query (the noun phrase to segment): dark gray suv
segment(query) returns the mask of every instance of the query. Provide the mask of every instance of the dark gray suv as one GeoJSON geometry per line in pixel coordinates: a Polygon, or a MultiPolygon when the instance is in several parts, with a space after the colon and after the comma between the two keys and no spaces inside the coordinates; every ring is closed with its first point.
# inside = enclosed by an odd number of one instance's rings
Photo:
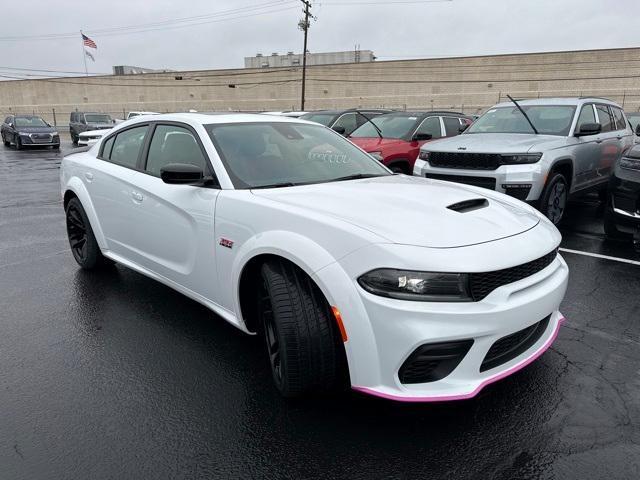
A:
{"type": "Polygon", "coordinates": [[[49,146],[55,149],[60,149],[60,138],[57,130],[40,117],[32,115],[11,115],[6,117],[0,128],[0,135],[5,146],[9,147],[12,142],[18,150],[24,147],[37,146],[49,146]]]}
{"type": "Polygon", "coordinates": [[[113,128],[115,122],[109,114],[93,112],[72,112],[70,116],[69,128],[71,138],[73,143],[77,144],[79,134],[85,131],[107,129],[113,128]]]}

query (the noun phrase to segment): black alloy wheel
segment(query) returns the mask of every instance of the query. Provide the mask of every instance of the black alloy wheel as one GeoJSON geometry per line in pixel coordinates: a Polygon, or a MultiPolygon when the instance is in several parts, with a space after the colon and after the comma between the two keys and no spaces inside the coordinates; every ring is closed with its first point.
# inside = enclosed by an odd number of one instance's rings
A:
{"type": "Polygon", "coordinates": [[[88,218],[78,198],[72,198],[68,203],[66,209],[66,224],[69,243],[73,256],[80,267],[89,270],[103,266],[113,265],[113,261],[103,256],[94,234],[88,218]]]}
{"type": "Polygon", "coordinates": [[[541,210],[554,225],[558,225],[562,219],[564,215],[568,200],[568,190],[569,190],[566,178],[562,174],[556,173],[550,178],[541,200],[541,210]]]}
{"type": "Polygon", "coordinates": [[[282,361],[281,357],[278,331],[274,319],[273,307],[271,303],[271,299],[265,279],[261,283],[259,294],[259,306],[258,311],[260,315],[270,363],[274,381],[278,389],[282,392],[283,386],[282,361]]]}
{"type": "Polygon", "coordinates": [[[87,228],[83,216],[80,212],[79,208],[74,204],[69,205],[67,209],[66,220],[67,230],[69,241],[73,256],[80,265],[87,261],[88,253],[88,237],[87,228]]]}

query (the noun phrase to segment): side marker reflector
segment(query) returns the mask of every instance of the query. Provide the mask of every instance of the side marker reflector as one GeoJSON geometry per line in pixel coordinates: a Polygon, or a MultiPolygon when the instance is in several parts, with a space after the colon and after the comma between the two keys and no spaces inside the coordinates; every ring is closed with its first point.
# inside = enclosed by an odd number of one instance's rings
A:
{"type": "Polygon", "coordinates": [[[340,311],[337,307],[331,305],[331,309],[334,317],[338,326],[341,336],[343,342],[347,342],[348,338],[346,330],[344,326],[340,311]]]}

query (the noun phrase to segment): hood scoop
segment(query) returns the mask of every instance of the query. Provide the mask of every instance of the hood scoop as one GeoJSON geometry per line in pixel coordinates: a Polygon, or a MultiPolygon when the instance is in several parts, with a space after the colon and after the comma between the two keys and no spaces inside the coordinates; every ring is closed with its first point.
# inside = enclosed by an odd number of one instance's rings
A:
{"type": "Polygon", "coordinates": [[[465,213],[483,208],[488,207],[489,203],[487,199],[477,198],[463,201],[452,204],[445,208],[461,213],[465,213]]]}

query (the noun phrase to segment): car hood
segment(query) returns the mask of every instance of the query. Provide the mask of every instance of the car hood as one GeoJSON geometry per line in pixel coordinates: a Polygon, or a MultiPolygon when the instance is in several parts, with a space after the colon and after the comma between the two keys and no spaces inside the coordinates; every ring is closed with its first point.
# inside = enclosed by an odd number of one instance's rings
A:
{"type": "Polygon", "coordinates": [[[33,133],[51,133],[57,130],[53,127],[49,127],[45,126],[43,127],[16,127],[16,130],[20,132],[33,133]]]}
{"type": "Polygon", "coordinates": [[[365,151],[370,152],[381,151],[390,146],[400,145],[407,144],[407,142],[401,139],[386,138],[372,137],[358,137],[356,138],[349,138],[350,141],[365,151]]]}
{"type": "Polygon", "coordinates": [[[449,138],[434,141],[424,146],[422,150],[437,152],[454,152],[463,151],[475,153],[490,153],[507,154],[537,152],[542,152],[550,149],[559,147],[566,144],[566,137],[547,135],[523,134],[508,134],[478,133],[476,134],[464,134],[449,138]]]}
{"type": "Polygon", "coordinates": [[[438,248],[459,247],[488,242],[519,234],[533,228],[540,222],[540,218],[531,207],[504,195],[484,189],[417,177],[395,175],[362,180],[344,181],[286,188],[253,190],[254,194],[286,205],[320,213],[365,229],[392,243],[438,248]],[[465,213],[448,208],[452,205],[474,199],[479,201],[486,200],[486,206],[465,213]]]}

